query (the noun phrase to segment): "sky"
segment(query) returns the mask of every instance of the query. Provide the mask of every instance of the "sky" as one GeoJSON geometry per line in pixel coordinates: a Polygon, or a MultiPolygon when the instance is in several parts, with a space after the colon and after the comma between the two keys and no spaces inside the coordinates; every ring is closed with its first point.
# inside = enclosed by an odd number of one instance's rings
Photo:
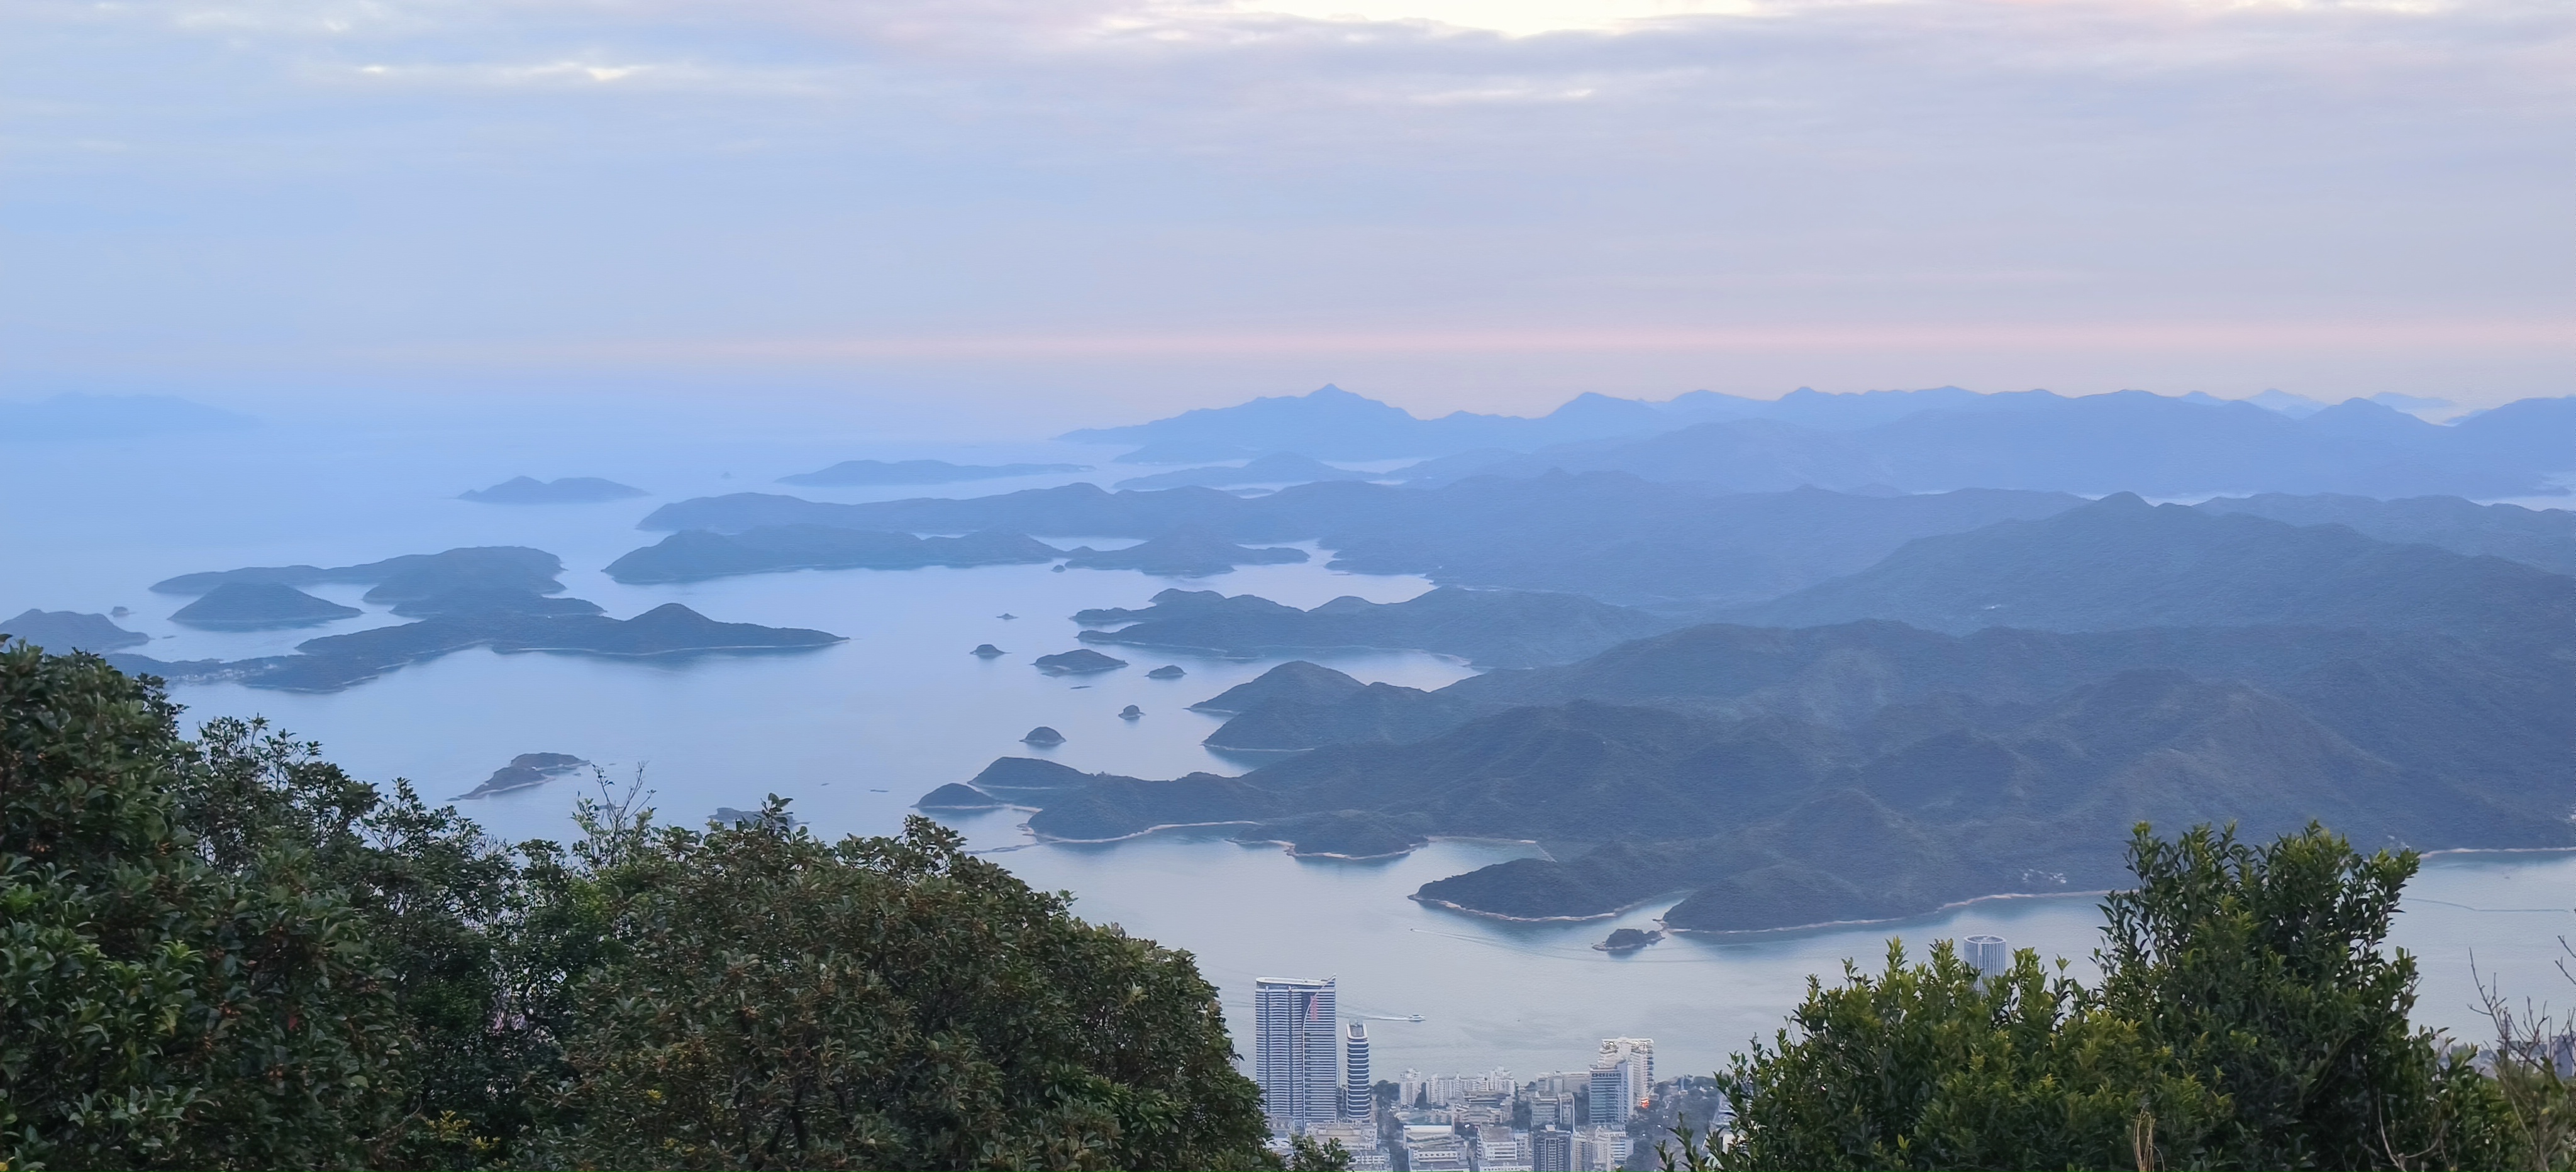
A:
{"type": "Polygon", "coordinates": [[[904,426],[1036,430],[1120,421],[1334,382],[1417,410],[1542,411],[1579,390],[1658,398],[1701,387],[1744,394],[1956,384],[1986,390],[2432,395],[2478,405],[2576,391],[2576,12],[2565,0],[691,0],[0,0],[0,397],[143,389],[235,404],[333,397],[876,405],[904,426]]]}

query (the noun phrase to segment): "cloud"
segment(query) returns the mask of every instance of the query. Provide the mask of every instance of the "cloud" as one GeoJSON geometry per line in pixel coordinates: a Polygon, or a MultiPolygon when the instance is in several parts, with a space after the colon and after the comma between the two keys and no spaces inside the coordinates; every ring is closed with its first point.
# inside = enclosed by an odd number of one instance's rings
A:
{"type": "Polygon", "coordinates": [[[2278,354],[2335,354],[2374,343],[2455,354],[2492,386],[2534,390],[2576,382],[2564,338],[2524,327],[2576,315],[2576,9],[2559,0],[203,0],[199,0],[0,9],[0,225],[13,259],[0,273],[0,349],[50,378],[133,352],[338,355],[356,365],[400,354],[645,354],[675,338],[749,362],[971,357],[973,339],[1160,339],[1132,353],[1387,354],[1396,339],[1461,339],[1506,355],[1514,338],[1577,338],[1612,379],[1620,351],[1686,351],[1653,338],[1797,339],[1824,366],[1837,346],[1913,347],[1938,367],[1943,329],[1996,351],[2068,352],[2049,337],[2201,353],[2255,387],[2281,385],[2243,341],[2190,323],[2271,322],[2278,354]]]}

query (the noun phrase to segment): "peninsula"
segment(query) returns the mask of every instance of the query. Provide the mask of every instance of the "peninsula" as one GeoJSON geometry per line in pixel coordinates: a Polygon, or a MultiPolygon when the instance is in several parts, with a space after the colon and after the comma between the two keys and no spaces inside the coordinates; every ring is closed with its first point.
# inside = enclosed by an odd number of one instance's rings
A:
{"type": "Polygon", "coordinates": [[[593,503],[635,498],[650,495],[640,489],[597,477],[572,477],[545,482],[526,476],[519,476],[487,488],[460,493],[458,499],[482,503],[518,505],[593,503]]]}
{"type": "Polygon", "coordinates": [[[297,654],[227,662],[203,661],[177,664],[121,653],[110,660],[123,670],[161,676],[179,682],[225,679],[256,687],[309,692],[337,691],[401,667],[479,646],[506,653],[542,652],[628,658],[799,651],[845,642],[844,637],[817,630],[716,622],[678,603],[668,603],[623,621],[598,614],[549,615],[483,611],[310,639],[298,645],[297,654]]]}
{"type": "Polygon", "coordinates": [[[754,527],[731,535],[691,529],[622,556],[605,568],[611,579],[626,583],[683,582],[735,575],[805,569],[852,569],[908,570],[935,566],[959,567],[1045,563],[1063,556],[1063,552],[1021,534],[990,530],[957,537],[918,537],[908,533],[867,531],[806,524],[754,527]]]}
{"type": "Polygon", "coordinates": [[[1020,463],[997,465],[963,465],[928,459],[903,461],[849,460],[816,471],[779,477],[779,483],[808,486],[877,486],[950,483],[1038,475],[1077,473],[1091,470],[1087,465],[1052,463],[1020,463]]]}

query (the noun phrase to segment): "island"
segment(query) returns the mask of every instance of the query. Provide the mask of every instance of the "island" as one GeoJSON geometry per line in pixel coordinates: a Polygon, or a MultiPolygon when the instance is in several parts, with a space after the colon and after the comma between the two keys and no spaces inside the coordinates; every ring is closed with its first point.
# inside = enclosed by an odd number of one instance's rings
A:
{"type": "Polygon", "coordinates": [[[487,488],[460,493],[458,499],[481,503],[520,505],[594,503],[635,498],[650,495],[640,489],[597,477],[570,477],[547,482],[522,475],[487,488]]]}
{"type": "Polygon", "coordinates": [[[1634,928],[1620,928],[1611,932],[1605,940],[1592,946],[1596,950],[1614,953],[1625,953],[1634,952],[1658,942],[1665,937],[1661,930],[1642,930],[1634,928]]]}
{"type": "Polygon", "coordinates": [[[1129,704],[1122,709],[1118,714],[1121,719],[1131,721],[1140,719],[1144,714],[1142,709],[1137,705],[1129,704]]]}
{"type": "Polygon", "coordinates": [[[919,537],[909,533],[866,531],[805,524],[756,527],[729,535],[694,529],[677,533],[652,546],[626,553],[605,568],[612,580],[633,584],[694,581],[726,576],[805,569],[852,569],[909,570],[935,566],[958,567],[1044,563],[1062,556],[1064,552],[1018,533],[991,530],[955,537],[919,537]]]}
{"type": "Polygon", "coordinates": [[[1101,551],[1085,546],[1066,552],[1064,565],[1072,568],[1135,570],[1160,577],[1202,577],[1231,572],[1236,566],[1303,563],[1311,559],[1307,551],[1283,547],[1255,548],[1242,546],[1202,531],[1187,530],[1147,540],[1125,549],[1101,551]]]}
{"type": "Polygon", "coordinates": [[[1191,486],[1223,488],[1246,485],[1283,485],[1333,481],[1362,481],[1380,478],[1378,474],[1342,469],[1296,453],[1271,453],[1239,466],[1213,466],[1147,475],[1120,481],[1114,487],[1118,490],[1147,490],[1191,486]]]}
{"type": "Polygon", "coordinates": [[[539,785],[592,763],[570,754],[552,753],[519,754],[473,790],[460,796],[459,800],[477,799],[539,785]]]}
{"type": "Polygon", "coordinates": [[[817,471],[779,477],[779,483],[809,486],[876,486],[950,483],[1024,476],[1077,473],[1091,470],[1089,465],[1053,463],[1018,463],[998,465],[965,465],[929,459],[900,461],[848,460],[817,471]]]}
{"type": "Polygon", "coordinates": [[[254,630],[318,625],[359,615],[360,609],[331,602],[278,582],[226,582],[171,615],[173,621],[189,626],[214,630],[254,630]]]}
{"type": "Polygon", "coordinates": [[[1152,669],[1145,673],[1148,679],[1167,680],[1183,678],[1186,674],[1185,670],[1177,665],[1166,664],[1152,669]]]}
{"type": "Polygon", "coordinates": [[[844,637],[817,630],[714,621],[679,603],[668,603],[623,621],[595,613],[556,615],[485,612],[447,616],[305,640],[295,654],[244,660],[170,663],[122,652],[109,660],[122,670],[159,676],[174,682],[237,681],[253,687],[309,692],[334,692],[411,664],[482,646],[504,653],[538,652],[624,658],[682,658],[699,655],[802,652],[846,641],[844,637]]]}
{"type": "Polygon", "coordinates": [[[364,564],[330,568],[303,565],[252,568],[185,574],[153,584],[152,592],[179,595],[203,595],[229,583],[273,583],[299,587],[324,584],[370,584],[364,600],[376,604],[428,598],[454,590],[473,588],[511,588],[552,595],[565,589],[557,579],[563,571],[561,560],[549,552],[525,547],[463,547],[434,554],[407,555],[364,564]]]}
{"type": "Polygon", "coordinates": [[[1166,590],[1154,596],[1148,609],[1088,609],[1073,616],[1078,625],[1118,630],[1085,630],[1078,638],[1087,643],[1187,651],[1237,658],[1351,649],[1418,650],[1455,656],[1486,666],[1519,667],[1572,661],[1629,640],[1679,627],[1680,620],[1572,595],[1440,588],[1400,603],[1381,604],[1348,595],[1304,611],[1252,595],[1227,596],[1211,591],[1166,590]]]}
{"type": "MultiPolygon", "coordinates": [[[[1288,842],[1296,852],[1364,857],[1445,835],[1535,841],[1546,853],[1426,882],[1414,898],[1456,912],[1521,920],[1595,920],[1656,900],[1679,900],[1662,918],[1666,930],[1734,932],[1911,916],[1979,896],[2080,891],[2118,884],[2129,829],[2232,822],[2257,841],[2319,819],[2357,841],[2436,849],[2576,847],[2565,813],[2576,801],[2564,754],[2576,733],[2576,633],[2565,617],[2571,598],[2490,589],[2512,564],[2415,547],[2398,545],[2324,575],[2298,556],[2272,559],[2269,580],[2247,576],[2246,594],[2315,587],[2314,605],[2360,625],[2335,628],[2272,624],[2065,631],[1994,628],[1954,634],[1873,618],[1794,630],[1708,623],[1628,642],[1570,664],[1488,673],[1431,691],[1364,682],[1312,663],[1290,663],[1195,706],[1234,714],[1208,743],[1273,750],[1257,769],[1162,780],[988,767],[1042,839],[1104,843],[1182,825],[1231,825],[1242,841],[1288,842]],[[2377,566],[2394,563],[2434,577],[2419,587],[2478,599],[2493,612],[2479,624],[2424,630],[2425,613],[2373,612],[2377,566]]],[[[2068,577],[2044,598],[2036,553],[1994,560],[1993,571],[2057,612],[2119,584],[2068,577]]],[[[2130,558],[2129,580],[2153,581],[2176,548],[2217,555],[2189,518],[2130,558]]],[[[2349,529],[2216,548],[2297,553],[2306,540],[2342,547],[2349,529]]],[[[1975,598],[1965,563],[1954,563],[1942,589],[1975,598]]],[[[1922,606],[1918,596],[1890,594],[1886,606],[1922,606]]],[[[2058,539],[2092,551],[2081,530],[2058,539]]]]}
{"type": "Polygon", "coordinates": [[[1088,674],[1109,671],[1128,666],[1128,662],[1086,648],[1039,657],[1032,662],[1040,670],[1051,675],[1088,674]]]}
{"type": "Polygon", "coordinates": [[[151,636],[121,628],[108,615],[66,611],[46,611],[32,608],[0,624],[0,634],[48,649],[58,655],[75,651],[106,652],[149,643],[151,636]]]}
{"type": "Polygon", "coordinates": [[[1066,739],[1060,732],[1048,726],[1037,726],[1022,737],[1021,742],[1040,747],[1051,747],[1065,743],[1066,739]]]}
{"type": "Polygon", "coordinates": [[[1007,654],[990,643],[983,643],[978,645],[969,653],[973,656],[984,659],[999,657],[1007,654]]]}

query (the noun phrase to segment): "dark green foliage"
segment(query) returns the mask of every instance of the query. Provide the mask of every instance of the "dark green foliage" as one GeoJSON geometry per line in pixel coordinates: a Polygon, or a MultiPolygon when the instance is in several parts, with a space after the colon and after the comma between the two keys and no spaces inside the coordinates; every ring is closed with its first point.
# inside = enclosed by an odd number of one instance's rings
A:
{"type": "Polygon", "coordinates": [[[1351,1155],[1338,1138],[1319,1143],[1305,1134],[1297,1134],[1290,1139],[1290,1151],[1285,1165],[1290,1172],[1344,1172],[1350,1167],[1351,1155]]]}
{"type": "Polygon", "coordinates": [[[2115,1167],[2401,1168],[2498,1166],[2515,1151],[2502,1096],[2432,1035],[2407,1024],[2415,990],[2412,958],[2382,951],[2400,888],[2417,866],[2412,852],[2363,855],[2316,826],[2256,849],[2203,826],[2168,844],[2139,826],[2129,854],[2138,886],[2110,897],[2100,989],[2044,972],[2027,949],[2007,972],[1983,979],[1941,942],[1926,965],[1908,965],[1899,943],[1876,979],[1848,967],[1840,988],[1811,981],[1808,998],[1773,1044],[1737,1056],[1725,1081],[1737,1106],[1731,1145],[1702,1144],[1683,1135],[1667,1166],[1765,1168],[2115,1167]]]}
{"type": "Polygon", "coordinates": [[[2366,1167],[2460,1161],[2484,1141],[2485,1086],[2452,1063],[2435,1037],[2408,1024],[2416,983],[2413,957],[2384,949],[2401,888],[2419,866],[2414,851],[2360,856],[2343,839],[2314,827],[2257,848],[2203,826],[2168,844],[2140,828],[2129,851],[2138,886],[2107,898],[2104,1001],[2173,1053],[2185,1069],[2210,1072],[2233,1111],[2211,1141],[2214,1162],[2241,1167],[2366,1167]]]}
{"type": "Polygon", "coordinates": [[[1237,1073],[1214,994],[1189,957],[1079,920],[921,819],[900,839],[814,840],[773,800],[762,818],[702,835],[654,828],[633,800],[589,807],[590,836],[567,850],[541,841],[503,850],[450,808],[429,809],[404,782],[380,792],[257,722],[213,720],[189,743],[155,681],[126,678],[94,656],[51,657],[16,643],[0,649],[0,1167],[630,1166],[635,1167],[1248,1167],[1268,1164],[1255,1088],[1237,1073]]]}
{"type": "Polygon", "coordinates": [[[850,839],[831,845],[765,820],[707,833],[610,824],[604,864],[581,884],[603,908],[607,960],[579,986],[568,1058],[579,1075],[565,1099],[579,1125],[558,1141],[571,1163],[599,1166],[944,1168],[1185,1168],[1238,1166],[1254,1160],[1266,1132],[1253,1086],[1234,1071],[1214,992],[1186,955],[1071,918],[1061,897],[1032,891],[994,864],[966,855],[954,833],[914,817],[900,839],[850,839]]]}
{"type": "Polygon", "coordinates": [[[92,656],[48,657],[21,643],[0,649],[0,1163],[10,1167],[281,1167],[362,1163],[375,1157],[394,1117],[389,1074],[404,1056],[392,974],[351,898],[305,842],[201,832],[190,817],[195,800],[220,782],[175,734],[175,709],[155,689],[120,675],[92,656]]]}

